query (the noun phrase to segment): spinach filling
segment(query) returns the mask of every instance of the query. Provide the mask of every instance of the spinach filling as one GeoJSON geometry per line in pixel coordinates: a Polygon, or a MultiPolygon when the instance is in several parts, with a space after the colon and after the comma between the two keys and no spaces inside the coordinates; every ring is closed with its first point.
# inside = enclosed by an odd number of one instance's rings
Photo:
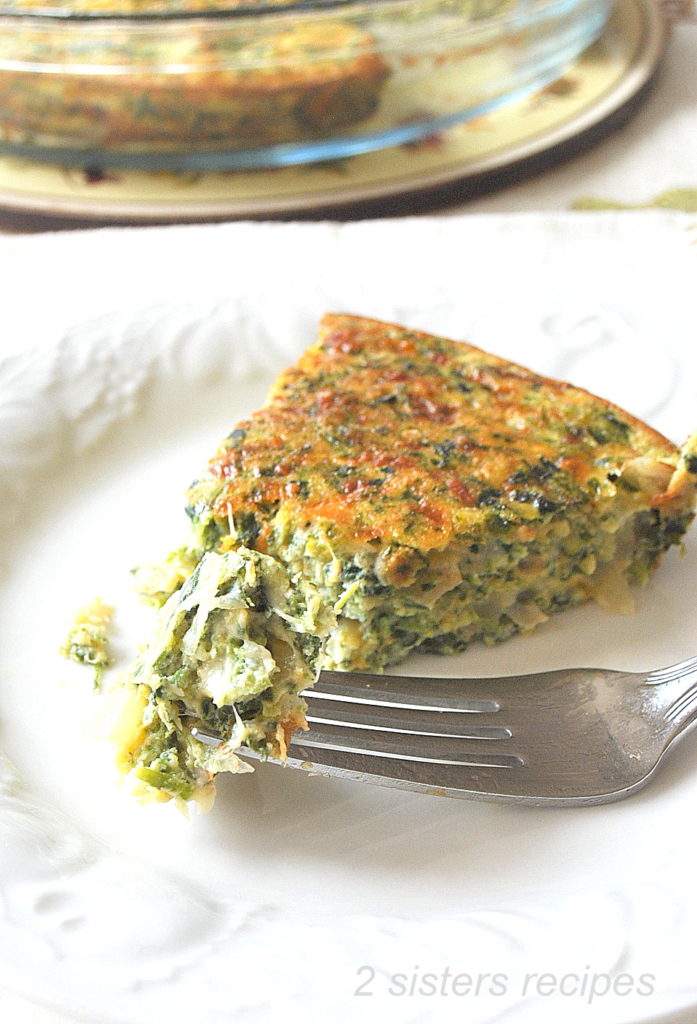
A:
{"type": "Polygon", "coordinates": [[[205,789],[217,772],[250,770],[235,752],[244,746],[264,756],[283,756],[292,731],[304,724],[304,702],[298,693],[314,681],[319,670],[324,640],[335,621],[315,588],[301,579],[292,579],[278,562],[266,555],[242,547],[234,551],[205,553],[191,574],[159,610],[154,637],[131,670],[125,684],[126,701],[120,740],[120,765],[144,791],[153,790],[160,796],[188,799],[205,789]],[[198,738],[197,729],[219,741],[214,745],[198,738]]]}

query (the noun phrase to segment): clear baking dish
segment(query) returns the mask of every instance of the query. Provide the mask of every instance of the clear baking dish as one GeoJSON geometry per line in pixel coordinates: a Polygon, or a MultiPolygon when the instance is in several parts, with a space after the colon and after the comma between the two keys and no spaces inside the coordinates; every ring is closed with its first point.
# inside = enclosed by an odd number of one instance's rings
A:
{"type": "Polygon", "coordinates": [[[613,0],[371,0],[367,2],[273,3],[254,6],[244,0],[139,0],[72,0],[51,6],[34,0],[19,0],[0,8],[0,150],[87,166],[127,166],[157,169],[227,169],[274,166],[332,159],[416,140],[473,117],[558,77],[601,34],[613,0]]]}

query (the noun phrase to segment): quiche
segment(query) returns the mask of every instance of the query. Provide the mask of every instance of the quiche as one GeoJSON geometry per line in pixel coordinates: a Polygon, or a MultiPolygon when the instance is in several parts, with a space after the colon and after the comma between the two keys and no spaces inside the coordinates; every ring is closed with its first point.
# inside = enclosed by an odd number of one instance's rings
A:
{"type": "Polygon", "coordinates": [[[242,746],[283,760],[293,731],[305,725],[305,704],[298,692],[313,683],[318,671],[324,639],[336,619],[315,588],[301,579],[291,579],[279,563],[267,555],[243,548],[203,554],[192,573],[161,607],[152,637],[121,684],[121,701],[115,730],[119,767],[132,780],[136,793],[163,798],[204,799],[213,793],[212,780],[219,771],[244,772],[252,769],[234,753],[242,746]],[[203,726],[207,742],[199,738],[197,729],[203,726]],[[210,744],[211,734],[223,742],[210,744]]]}
{"type": "MultiPolygon", "coordinates": [[[[71,147],[79,150],[104,148],[114,152],[167,152],[185,139],[189,148],[242,150],[331,136],[365,120],[376,111],[390,69],[377,52],[374,37],[360,26],[335,18],[316,23],[286,20],[281,24],[241,24],[236,31],[192,22],[174,32],[152,22],[136,35],[128,24],[110,23],[108,31],[67,38],[64,24],[28,24],[24,30],[0,36],[0,135],[10,143],[71,147]],[[37,68],[51,72],[37,75],[37,68]]],[[[86,0],[87,13],[98,14],[103,10],[97,0],[86,0]]]]}
{"type": "Polygon", "coordinates": [[[296,695],[320,668],[379,671],[417,649],[451,654],[478,640],[491,644],[536,627],[554,613],[589,600],[621,613],[633,610],[632,586],[644,584],[667,548],[680,542],[694,514],[697,479],[697,434],[681,448],[612,403],[464,343],[361,317],[331,314],[324,317],[317,341],[277,380],[265,406],[234,427],[186,495],[194,540],[181,556],[183,570],[171,556],[148,586],[165,603],[157,635],[129,679],[138,696],[134,728],[127,729],[125,766],[164,793],[188,796],[223,766],[240,770],[234,747],[247,743],[263,754],[282,757],[293,729],[304,724],[302,700],[296,695]],[[247,621],[255,625],[251,662],[228,652],[226,645],[244,643],[247,621]],[[212,750],[190,734],[191,720],[224,741],[212,750]],[[247,602],[247,618],[230,618],[227,593],[247,602]],[[239,589],[252,565],[262,589],[239,589]],[[165,761],[178,781],[167,789],[165,761]],[[276,651],[280,633],[285,646],[279,658],[276,651]]]}

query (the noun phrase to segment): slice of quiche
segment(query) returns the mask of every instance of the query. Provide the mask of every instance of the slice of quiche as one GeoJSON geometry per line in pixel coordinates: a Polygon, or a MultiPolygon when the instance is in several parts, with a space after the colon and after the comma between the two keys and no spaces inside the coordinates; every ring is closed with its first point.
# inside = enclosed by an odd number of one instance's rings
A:
{"type": "Polygon", "coordinates": [[[471,346],[393,325],[347,315],[326,315],[317,341],[276,383],[266,405],[232,431],[188,494],[188,509],[203,549],[240,542],[274,556],[292,573],[312,582],[330,605],[341,602],[339,620],[328,641],[325,668],[376,670],[401,659],[415,648],[454,653],[477,639],[490,643],[535,627],[553,613],[591,598],[620,613],[632,610],[631,584],[643,584],[665,550],[680,540],[693,516],[697,478],[697,434],[682,449],[614,405],[579,388],[553,380],[471,346]]]}
{"type": "Polygon", "coordinates": [[[379,670],[418,648],[449,654],[481,639],[489,644],[532,629],[553,613],[591,599],[621,613],[632,610],[631,584],[644,584],[664,551],[681,539],[694,513],[697,478],[697,434],[681,449],[618,407],[581,389],[542,376],[466,344],[359,317],[329,314],[322,322],[319,339],[276,383],[265,406],[234,428],[187,495],[196,542],[176,558],[151,577],[151,592],[165,598],[201,557],[201,562],[163,607],[158,632],[130,678],[135,697],[124,733],[124,766],[143,781],[168,794],[188,796],[222,768],[243,769],[233,750],[242,744],[282,757],[291,733],[305,718],[297,693],[319,668],[379,670]],[[192,734],[192,721],[224,738],[221,748],[208,748],[192,734]]]}

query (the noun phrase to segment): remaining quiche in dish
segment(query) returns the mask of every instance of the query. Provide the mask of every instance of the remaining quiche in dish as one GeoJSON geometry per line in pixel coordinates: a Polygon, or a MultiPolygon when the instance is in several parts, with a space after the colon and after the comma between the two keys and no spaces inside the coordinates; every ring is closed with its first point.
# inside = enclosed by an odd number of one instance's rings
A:
{"type": "Polygon", "coordinates": [[[364,318],[330,314],[324,318],[318,341],[277,381],[265,406],[234,428],[187,494],[196,543],[182,553],[183,572],[171,557],[148,587],[162,599],[185,579],[163,607],[157,635],[131,675],[131,723],[126,730],[124,766],[164,793],[188,796],[223,766],[240,770],[234,747],[245,743],[273,756],[282,756],[292,730],[303,723],[302,703],[296,695],[320,668],[378,670],[418,648],[445,653],[461,650],[476,639],[491,643],[534,628],[553,613],[591,598],[621,613],[632,609],[631,584],[643,584],[665,550],[680,540],[693,516],[697,478],[697,435],[682,449],[614,405],[581,389],[542,376],[472,346],[364,318]],[[210,749],[190,731],[193,722],[224,738],[223,748],[210,749]],[[249,572],[259,581],[245,590],[249,572]]]}
{"type": "MultiPolygon", "coordinates": [[[[9,143],[122,153],[166,152],[185,143],[191,150],[243,150],[329,136],[367,119],[376,109],[390,70],[377,52],[372,34],[349,22],[325,19],[320,25],[303,22],[232,28],[188,22],[182,26],[145,22],[137,33],[127,21],[106,24],[99,33],[86,21],[75,23],[73,36],[66,33],[70,25],[51,19],[0,37],[0,137],[9,143]]],[[[89,0],[86,6],[93,15],[103,8],[89,0]]]]}

